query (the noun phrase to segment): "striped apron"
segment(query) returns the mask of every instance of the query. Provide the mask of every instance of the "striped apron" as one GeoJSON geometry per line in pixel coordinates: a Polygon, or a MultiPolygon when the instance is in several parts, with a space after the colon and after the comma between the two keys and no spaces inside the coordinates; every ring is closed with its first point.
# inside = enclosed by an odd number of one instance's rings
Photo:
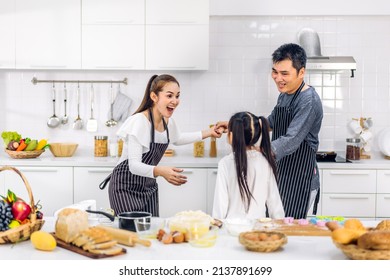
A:
{"type": "MultiPolygon", "coordinates": [[[[282,158],[281,160],[277,162],[278,180],[278,186],[285,212],[286,217],[293,217],[296,219],[306,218],[308,210],[311,191],[311,186],[316,164],[316,152],[310,147],[306,141],[303,141],[295,152],[282,158]]],[[[294,102],[304,86],[304,81],[297,90],[289,106],[275,106],[275,121],[272,134],[272,140],[276,140],[280,137],[285,135],[290,124],[293,119],[293,108],[294,102]]],[[[318,199],[316,199],[315,204],[318,204],[318,199]]]]}
{"type": "MultiPolygon", "coordinates": [[[[158,189],[158,185],[155,178],[144,177],[132,174],[129,170],[128,160],[124,160],[118,165],[114,169],[111,175],[102,182],[100,188],[104,188],[109,179],[109,198],[111,207],[117,215],[124,212],[139,211],[143,211],[151,213],[154,216],[159,216],[158,189]]],[[[151,141],[148,152],[142,155],[142,162],[149,165],[157,165],[160,161],[169,143],[169,134],[167,126],[163,118],[164,127],[167,133],[168,143],[154,143],[155,133],[153,115],[149,109],[149,113],[151,124],[151,141]]]]}

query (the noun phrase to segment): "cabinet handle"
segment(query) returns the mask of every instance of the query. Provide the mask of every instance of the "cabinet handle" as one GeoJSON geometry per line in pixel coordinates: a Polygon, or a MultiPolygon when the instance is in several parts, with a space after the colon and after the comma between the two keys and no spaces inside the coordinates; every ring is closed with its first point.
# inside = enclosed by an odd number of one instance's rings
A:
{"type": "Polygon", "coordinates": [[[116,21],[114,20],[98,20],[91,23],[85,23],[86,25],[91,24],[129,24],[135,22],[134,20],[129,20],[125,21],[121,20],[116,21]]]}
{"type": "Polygon", "coordinates": [[[58,169],[56,168],[38,168],[30,167],[32,168],[27,167],[25,168],[20,168],[19,170],[22,172],[58,172],[58,169]]]}
{"type": "Polygon", "coordinates": [[[160,69],[196,69],[196,66],[159,66],[160,69]]]}
{"type": "Polygon", "coordinates": [[[193,174],[193,170],[182,170],[184,171],[180,173],[187,174],[193,174]]]}
{"type": "Polygon", "coordinates": [[[99,65],[95,66],[95,68],[106,69],[131,69],[135,67],[131,66],[102,66],[99,65]]]}
{"type": "Polygon", "coordinates": [[[330,199],[370,199],[367,197],[357,197],[341,196],[329,196],[330,199]]]}
{"type": "Polygon", "coordinates": [[[103,168],[91,168],[87,170],[89,171],[87,172],[92,173],[103,173],[112,172],[113,170],[114,169],[107,168],[101,169],[103,168]]]}
{"type": "Polygon", "coordinates": [[[334,170],[335,171],[330,171],[330,174],[333,175],[370,175],[370,171],[354,170],[343,170],[341,171],[337,170],[338,171],[334,170]]]}
{"type": "Polygon", "coordinates": [[[390,196],[385,196],[382,198],[386,199],[390,199],[390,196]]]}
{"type": "Polygon", "coordinates": [[[65,65],[30,65],[31,68],[46,68],[50,69],[55,68],[59,68],[64,69],[68,67],[65,65]]]}
{"type": "MultiPolygon", "coordinates": [[[[386,175],[390,175],[390,171],[384,171],[383,174],[386,175]]],[[[1,65],[0,64],[0,66],[1,66],[1,65]]]]}
{"type": "Polygon", "coordinates": [[[218,174],[218,172],[219,171],[215,170],[211,173],[216,174],[218,174]]]}
{"type": "Polygon", "coordinates": [[[194,22],[194,20],[192,21],[158,21],[159,24],[195,24],[197,23],[196,19],[194,22]]]}

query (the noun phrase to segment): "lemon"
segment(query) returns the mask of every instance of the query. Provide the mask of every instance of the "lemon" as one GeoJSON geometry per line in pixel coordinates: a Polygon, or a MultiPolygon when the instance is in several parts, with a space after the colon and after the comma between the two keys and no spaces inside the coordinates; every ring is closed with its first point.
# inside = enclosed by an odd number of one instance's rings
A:
{"type": "Polygon", "coordinates": [[[15,228],[19,226],[20,226],[20,222],[16,220],[12,220],[9,225],[9,227],[10,229],[15,228]]]}
{"type": "Polygon", "coordinates": [[[50,234],[46,232],[42,231],[36,231],[31,234],[30,239],[34,247],[39,250],[47,251],[51,251],[55,249],[57,245],[57,243],[54,237],[50,234]]]}

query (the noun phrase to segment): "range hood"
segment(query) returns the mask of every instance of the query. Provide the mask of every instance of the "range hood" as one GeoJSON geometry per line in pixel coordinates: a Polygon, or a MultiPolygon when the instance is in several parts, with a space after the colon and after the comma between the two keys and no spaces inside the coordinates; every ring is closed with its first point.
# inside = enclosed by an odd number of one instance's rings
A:
{"type": "Polygon", "coordinates": [[[298,36],[299,44],[305,49],[307,56],[306,70],[329,71],[351,70],[351,77],[354,77],[354,72],[356,69],[356,63],[355,59],[351,56],[323,56],[321,53],[320,40],[318,34],[313,30],[308,28],[304,28],[299,32],[298,36]]]}

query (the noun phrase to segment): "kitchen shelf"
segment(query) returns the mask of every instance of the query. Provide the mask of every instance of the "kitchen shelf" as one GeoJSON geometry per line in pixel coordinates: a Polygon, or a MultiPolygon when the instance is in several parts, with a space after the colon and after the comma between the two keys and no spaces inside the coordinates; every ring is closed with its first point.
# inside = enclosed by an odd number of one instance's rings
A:
{"type": "Polygon", "coordinates": [[[126,85],[127,85],[128,81],[127,77],[122,80],[40,80],[35,77],[34,77],[31,82],[35,85],[39,83],[81,83],[111,83],[109,84],[118,83],[122,83],[126,85]]]}

